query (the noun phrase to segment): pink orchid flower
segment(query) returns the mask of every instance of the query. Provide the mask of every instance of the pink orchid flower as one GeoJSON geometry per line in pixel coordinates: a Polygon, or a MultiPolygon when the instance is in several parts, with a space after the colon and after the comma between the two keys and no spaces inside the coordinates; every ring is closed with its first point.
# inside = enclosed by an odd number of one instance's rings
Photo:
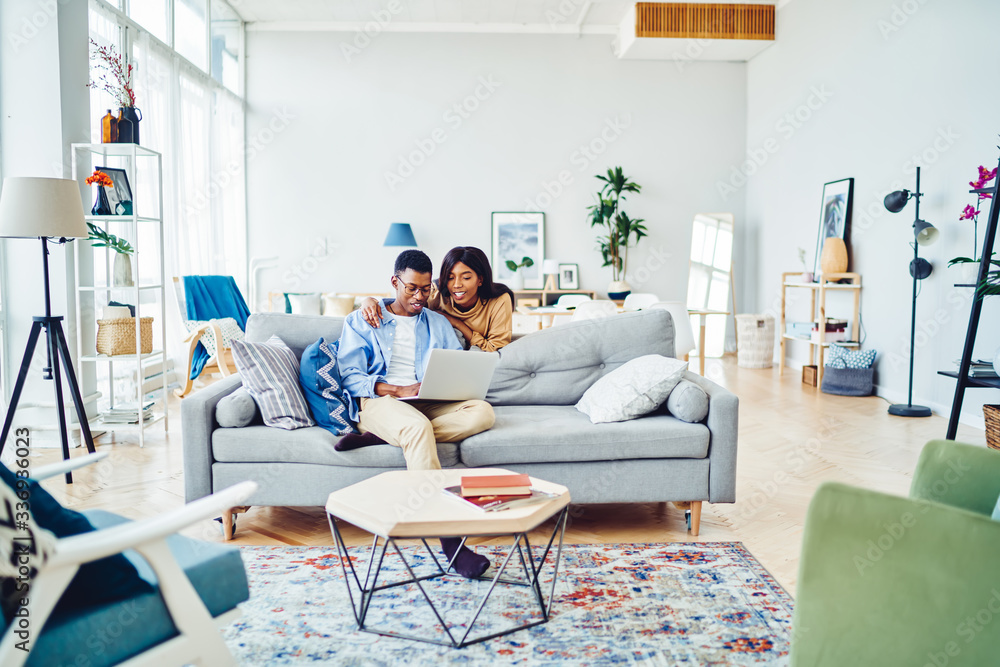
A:
{"type": "Polygon", "coordinates": [[[970,220],[980,213],[980,210],[975,210],[972,205],[966,205],[959,220],[970,220]]]}

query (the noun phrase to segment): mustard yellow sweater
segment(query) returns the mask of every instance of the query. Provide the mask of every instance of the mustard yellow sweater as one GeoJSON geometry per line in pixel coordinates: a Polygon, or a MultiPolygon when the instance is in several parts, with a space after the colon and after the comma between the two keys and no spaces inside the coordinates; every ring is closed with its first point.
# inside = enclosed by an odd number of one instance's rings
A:
{"type": "Polygon", "coordinates": [[[468,311],[462,311],[456,307],[451,296],[442,297],[435,286],[427,303],[430,308],[462,321],[474,332],[470,344],[486,351],[495,351],[511,343],[512,323],[512,303],[510,297],[506,294],[485,301],[477,300],[476,304],[468,311]]]}

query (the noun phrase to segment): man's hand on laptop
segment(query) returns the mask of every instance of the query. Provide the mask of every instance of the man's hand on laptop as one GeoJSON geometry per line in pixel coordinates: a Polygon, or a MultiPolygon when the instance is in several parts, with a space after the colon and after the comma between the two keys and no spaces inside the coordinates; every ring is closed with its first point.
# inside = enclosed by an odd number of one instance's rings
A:
{"type": "Polygon", "coordinates": [[[375,386],[375,392],[377,396],[392,396],[398,398],[402,398],[414,396],[418,394],[420,387],[420,383],[404,386],[400,386],[383,383],[377,383],[375,386]]]}

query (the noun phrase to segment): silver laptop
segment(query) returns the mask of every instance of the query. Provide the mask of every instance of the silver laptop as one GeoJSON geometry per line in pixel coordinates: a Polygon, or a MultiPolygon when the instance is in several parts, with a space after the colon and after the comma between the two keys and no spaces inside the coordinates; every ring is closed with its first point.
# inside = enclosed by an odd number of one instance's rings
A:
{"type": "Polygon", "coordinates": [[[485,399],[494,371],[499,359],[499,353],[438,349],[431,349],[418,395],[404,398],[399,400],[425,400],[446,401],[479,400],[485,399]]]}

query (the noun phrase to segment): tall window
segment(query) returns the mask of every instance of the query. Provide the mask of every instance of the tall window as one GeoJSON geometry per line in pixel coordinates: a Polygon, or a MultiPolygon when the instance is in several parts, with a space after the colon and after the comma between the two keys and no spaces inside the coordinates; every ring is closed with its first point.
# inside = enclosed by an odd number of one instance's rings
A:
{"type": "MultiPolygon", "coordinates": [[[[137,105],[143,117],[140,127],[142,145],[163,154],[165,249],[166,276],[198,274],[232,274],[245,292],[246,262],[244,151],[244,101],[239,95],[242,81],[241,60],[243,25],[237,13],[223,0],[91,0],[90,37],[102,45],[112,44],[133,63],[137,105]]],[[[91,97],[93,141],[100,141],[100,116],[116,106],[111,96],[95,87],[91,97]]]]}

